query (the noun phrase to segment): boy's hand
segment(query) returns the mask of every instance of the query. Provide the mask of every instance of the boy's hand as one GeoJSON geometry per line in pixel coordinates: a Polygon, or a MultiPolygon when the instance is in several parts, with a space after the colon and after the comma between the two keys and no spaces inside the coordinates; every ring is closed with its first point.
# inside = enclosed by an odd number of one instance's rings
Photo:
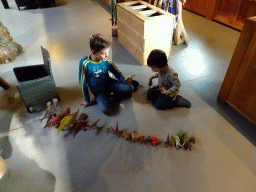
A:
{"type": "Polygon", "coordinates": [[[153,75],[149,78],[152,79],[156,78],[155,77],[155,75],[153,75]]]}
{"type": "Polygon", "coordinates": [[[161,87],[161,93],[166,94],[167,94],[167,90],[166,87],[161,87]]]}
{"type": "Polygon", "coordinates": [[[129,84],[131,83],[133,79],[132,76],[127,76],[126,81],[125,79],[126,83],[130,83],[129,84]]]}

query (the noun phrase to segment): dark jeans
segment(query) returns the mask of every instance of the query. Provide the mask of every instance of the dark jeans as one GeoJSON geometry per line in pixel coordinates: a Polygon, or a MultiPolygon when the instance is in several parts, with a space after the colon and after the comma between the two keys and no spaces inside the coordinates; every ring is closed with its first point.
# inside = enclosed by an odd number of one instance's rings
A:
{"type": "Polygon", "coordinates": [[[124,98],[128,98],[132,96],[132,89],[131,84],[130,84],[113,79],[113,80],[110,81],[108,85],[109,85],[107,89],[106,87],[106,90],[100,93],[93,93],[97,102],[97,103],[100,107],[101,111],[107,115],[110,115],[113,111],[114,107],[117,102],[117,100],[120,101],[124,98]],[[113,94],[113,95],[111,94],[112,92],[113,94]]]}
{"type": "Polygon", "coordinates": [[[148,99],[151,100],[156,109],[160,110],[171,109],[175,107],[176,105],[176,103],[174,99],[165,94],[161,93],[161,91],[160,90],[156,90],[160,87],[158,86],[154,86],[154,87],[148,90],[147,95],[148,99]]]}

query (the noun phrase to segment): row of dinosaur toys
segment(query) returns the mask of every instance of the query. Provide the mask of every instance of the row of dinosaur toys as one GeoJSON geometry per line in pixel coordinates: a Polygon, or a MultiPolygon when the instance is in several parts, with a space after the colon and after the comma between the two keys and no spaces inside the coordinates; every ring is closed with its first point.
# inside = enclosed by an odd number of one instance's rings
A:
{"type": "MultiPolygon", "coordinates": [[[[54,126],[58,129],[57,134],[58,135],[60,131],[71,130],[75,137],[77,133],[81,130],[87,131],[86,126],[89,126],[89,130],[98,129],[97,123],[101,119],[99,119],[90,125],[87,125],[88,120],[88,116],[83,112],[76,121],[77,114],[78,116],[79,108],[74,114],[70,114],[70,106],[67,107],[66,111],[58,115],[56,114],[57,100],[58,99],[54,99],[53,102],[46,103],[48,107],[43,118],[38,120],[41,121],[47,117],[47,122],[44,128],[55,125],[54,126]],[[68,129],[64,129],[65,126],[68,129]]],[[[106,127],[107,133],[111,132],[127,140],[136,142],[141,143],[151,143],[152,146],[160,145],[164,144],[164,147],[170,147],[175,146],[177,149],[182,148],[186,150],[191,150],[192,144],[195,144],[195,135],[188,139],[187,132],[180,131],[179,135],[169,137],[169,133],[165,142],[155,136],[147,136],[139,134],[135,130],[133,133],[129,133],[124,130],[119,130],[118,125],[118,121],[116,127],[115,131],[112,127],[106,127]]]]}
{"type": "MultiPolygon", "coordinates": [[[[57,130],[58,128],[57,135],[62,131],[69,130],[73,133],[75,138],[77,133],[81,130],[87,131],[86,130],[88,129],[84,128],[87,126],[88,118],[88,117],[85,113],[81,113],[81,114],[76,121],[76,118],[78,114],[79,110],[78,108],[74,114],[70,114],[70,106],[67,107],[66,111],[63,112],[57,115],[56,112],[58,101],[57,99],[53,99],[52,103],[51,101],[47,103],[47,109],[45,113],[43,118],[39,119],[41,121],[47,118],[47,122],[44,128],[52,126],[56,126],[55,127],[57,130]],[[68,127],[65,130],[64,127],[68,127]]],[[[88,126],[89,126],[89,130],[97,127],[97,122],[100,120],[98,120],[88,126]]]]}
{"type": "Polygon", "coordinates": [[[153,135],[154,136],[147,136],[139,134],[135,130],[133,133],[129,133],[124,130],[119,130],[118,126],[118,122],[117,121],[116,129],[114,129],[111,127],[106,127],[107,133],[112,133],[116,135],[125,139],[125,140],[132,141],[140,143],[149,143],[153,146],[159,145],[163,145],[168,148],[174,146],[178,149],[182,148],[186,150],[190,150],[191,152],[192,144],[195,144],[195,136],[192,136],[192,137],[188,139],[187,132],[180,131],[180,132],[178,135],[170,138],[168,133],[167,140],[164,142],[153,135]]]}

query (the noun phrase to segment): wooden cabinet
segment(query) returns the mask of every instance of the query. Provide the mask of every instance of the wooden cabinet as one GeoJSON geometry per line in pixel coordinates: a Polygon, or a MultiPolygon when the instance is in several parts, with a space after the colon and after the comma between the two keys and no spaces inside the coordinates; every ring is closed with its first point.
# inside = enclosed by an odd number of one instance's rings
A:
{"type": "Polygon", "coordinates": [[[256,15],[256,0],[203,0],[187,0],[185,4],[185,9],[187,9],[194,12],[206,17],[207,19],[211,20],[215,20],[220,22],[237,29],[242,30],[246,18],[252,17],[256,15]]]}
{"type": "Polygon", "coordinates": [[[212,20],[214,15],[215,10],[217,2],[217,0],[187,0],[185,4],[184,3],[184,8],[201,15],[205,17],[210,20],[212,20]]]}
{"type": "Polygon", "coordinates": [[[237,29],[242,30],[246,18],[248,18],[256,15],[256,1],[254,0],[222,0],[217,2],[216,11],[213,19],[217,21],[221,22],[237,29]]]}
{"type": "Polygon", "coordinates": [[[237,45],[233,55],[228,69],[219,94],[218,99],[221,102],[225,102],[234,108],[250,120],[256,125],[256,45],[256,17],[251,17],[246,20],[237,45]]]}

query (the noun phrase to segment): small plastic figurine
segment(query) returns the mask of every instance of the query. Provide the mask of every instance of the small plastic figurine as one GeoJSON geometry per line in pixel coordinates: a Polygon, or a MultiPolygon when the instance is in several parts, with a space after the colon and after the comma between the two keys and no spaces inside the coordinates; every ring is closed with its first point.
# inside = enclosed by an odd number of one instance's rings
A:
{"type": "Polygon", "coordinates": [[[153,135],[153,137],[152,135],[150,139],[151,141],[151,145],[154,146],[157,144],[157,137],[153,135]]]}
{"type": "Polygon", "coordinates": [[[183,144],[181,142],[179,137],[177,136],[174,137],[176,141],[176,148],[178,149],[183,147],[183,144]]]}
{"type": "Polygon", "coordinates": [[[123,136],[125,139],[126,140],[131,140],[132,138],[132,137],[129,133],[125,132],[123,132],[123,136]]]}
{"type": "Polygon", "coordinates": [[[55,126],[56,129],[59,125],[59,124],[64,117],[70,113],[70,106],[68,106],[66,111],[63,113],[59,115],[58,115],[52,119],[48,122],[46,124],[44,127],[45,128],[52,125],[56,125],[55,126]]]}
{"type": "Polygon", "coordinates": [[[144,140],[145,136],[143,135],[138,135],[137,137],[137,141],[140,143],[142,143],[144,140]]]}
{"type": "Polygon", "coordinates": [[[147,136],[149,137],[145,137],[144,142],[147,143],[151,142],[151,136],[147,136]]]}
{"type": "Polygon", "coordinates": [[[98,128],[97,124],[100,119],[99,119],[93,123],[89,126],[89,130],[93,129],[98,128]]]}
{"type": "Polygon", "coordinates": [[[161,145],[163,143],[161,139],[157,139],[157,145],[161,145]]]}
{"type": "Polygon", "coordinates": [[[191,143],[195,144],[195,136],[193,136],[187,141],[189,142],[193,142],[191,143]]]}
{"type": "Polygon", "coordinates": [[[176,145],[176,141],[174,137],[172,135],[170,141],[171,146],[175,146],[176,145]]]}
{"type": "Polygon", "coordinates": [[[74,135],[74,138],[78,132],[86,126],[88,117],[85,113],[82,113],[79,117],[77,121],[75,122],[71,128],[72,131],[74,135]]]}
{"type": "Polygon", "coordinates": [[[41,121],[46,118],[47,118],[47,122],[50,120],[55,113],[56,108],[58,103],[58,99],[53,99],[52,103],[51,101],[47,103],[47,109],[43,118],[39,119],[41,121]]]}
{"type": "Polygon", "coordinates": [[[118,134],[119,133],[118,124],[118,120],[117,123],[115,131],[114,129],[113,132],[114,134],[118,134]]]}
{"type": "Polygon", "coordinates": [[[113,128],[111,127],[106,127],[107,133],[113,132],[113,128]]]}
{"type": "Polygon", "coordinates": [[[185,140],[183,147],[185,150],[190,150],[191,152],[191,146],[190,142],[186,141],[185,140]]]}
{"type": "Polygon", "coordinates": [[[183,144],[187,138],[187,132],[184,132],[181,130],[178,135],[178,136],[180,140],[181,145],[183,145],[183,144]]]}
{"type": "Polygon", "coordinates": [[[169,132],[167,138],[167,139],[165,143],[164,142],[164,147],[168,147],[167,148],[171,147],[171,145],[169,139],[169,132]]]}
{"type": "Polygon", "coordinates": [[[77,109],[77,111],[73,114],[69,114],[63,118],[58,128],[57,134],[57,136],[62,129],[63,131],[63,129],[66,125],[67,129],[70,129],[70,125],[76,120],[77,115],[79,111],[79,109],[77,109]]]}
{"type": "Polygon", "coordinates": [[[137,139],[137,131],[135,131],[131,134],[132,138],[132,141],[136,141],[137,139]]]}

